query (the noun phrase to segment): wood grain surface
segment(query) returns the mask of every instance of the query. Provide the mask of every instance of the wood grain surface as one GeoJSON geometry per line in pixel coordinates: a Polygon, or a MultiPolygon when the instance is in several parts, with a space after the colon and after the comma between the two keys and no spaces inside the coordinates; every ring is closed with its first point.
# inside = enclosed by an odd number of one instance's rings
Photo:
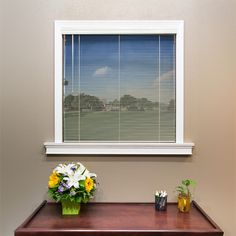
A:
{"type": "Polygon", "coordinates": [[[175,203],[168,203],[167,211],[156,211],[155,208],[154,203],[91,203],[82,205],[80,215],[76,216],[61,216],[61,204],[53,203],[47,203],[45,200],[39,207],[23,224],[16,229],[15,236],[49,236],[92,235],[148,235],[169,236],[180,235],[184,236],[199,235],[203,236],[207,235],[218,236],[224,235],[222,231],[205,213],[194,201],[189,213],[181,213],[179,212],[175,203]]]}

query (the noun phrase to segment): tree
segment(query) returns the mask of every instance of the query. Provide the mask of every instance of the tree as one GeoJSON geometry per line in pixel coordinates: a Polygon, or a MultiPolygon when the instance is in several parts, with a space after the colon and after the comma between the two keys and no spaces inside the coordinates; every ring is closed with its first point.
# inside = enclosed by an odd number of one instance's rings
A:
{"type": "Polygon", "coordinates": [[[67,86],[69,83],[69,81],[65,79],[64,81],[64,85],[67,86]]]}
{"type": "Polygon", "coordinates": [[[120,100],[120,105],[123,107],[128,109],[129,111],[129,108],[132,108],[132,110],[136,108],[134,107],[137,107],[137,99],[134,97],[130,95],[125,95],[121,97],[120,100]]]}
{"type": "Polygon", "coordinates": [[[140,98],[142,99],[137,99],[138,107],[140,111],[151,110],[153,110],[154,104],[154,103],[150,101],[146,98],[140,98]]]}
{"type": "Polygon", "coordinates": [[[66,97],[64,101],[64,103],[65,109],[66,109],[70,111],[77,111],[79,108],[79,98],[78,96],[74,96],[71,94],[67,96],[66,97]]]}
{"type": "Polygon", "coordinates": [[[176,100],[172,99],[169,101],[168,108],[167,107],[168,111],[171,111],[175,109],[175,101],[176,100]]]}
{"type": "Polygon", "coordinates": [[[104,109],[104,105],[102,101],[98,98],[96,96],[92,96],[82,93],[82,94],[74,96],[71,94],[67,95],[64,102],[65,109],[69,110],[70,111],[78,111],[80,107],[80,110],[85,109],[87,109],[93,111],[100,111],[104,109]]]}
{"type": "Polygon", "coordinates": [[[104,109],[104,105],[102,101],[97,97],[95,96],[91,96],[83,93],[81,94],[80,95],[80,109],[88,109],[92,111],[100,111],[104,109]]]}
{"type": "Polygon", "coordinates": [[[116,107],[120,105],[120,103],[116,98],[112,103],[112,105],[116,107]]]}

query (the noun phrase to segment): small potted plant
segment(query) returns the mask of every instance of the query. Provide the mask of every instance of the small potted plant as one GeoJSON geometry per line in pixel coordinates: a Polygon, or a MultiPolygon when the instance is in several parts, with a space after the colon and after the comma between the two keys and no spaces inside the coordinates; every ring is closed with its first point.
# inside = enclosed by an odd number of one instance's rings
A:
{"type": "Polygon", "coordinates": [[[62,215],[74,215],[79,214],[80,210],[80,203],[88,203],[89,199],[93,197],[96,189],[96,174],[89,172],[81,163],[77,162],[78,163],[59,164],[53,171],[49,178],[48,187],[48,191],[49,197],[53,199],[57,202],[61,202],[62,206],[62,215]]]}
{"type": "Polygon", "coordinates": [[[176,191],[178,192],[178,208],[180,212],[189,212],[190,208],[191,199],[193,195],[192,194],[190,190],[190,187],[195,188],[196,184],[196,182],[194,180],[190,179],[185,179],[187,180],[182,180],[182,184],[176,187],[176,191]]]}

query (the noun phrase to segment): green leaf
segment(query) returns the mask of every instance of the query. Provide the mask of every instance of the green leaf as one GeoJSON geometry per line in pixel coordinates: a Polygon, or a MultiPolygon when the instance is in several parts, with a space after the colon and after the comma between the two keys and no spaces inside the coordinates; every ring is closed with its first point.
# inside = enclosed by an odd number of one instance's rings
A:
{"type": "Polygon", "coordinates": [[[82,199],[79,195],[79,197],[76,197],[75,201],[79,203],[80,203],[82,199]]]}
{"type": "Polygon", "coordinates": [[[185,179],[187,180],[184,180],[183,179],[182,184],[186,186],[191,186],[195,187],[196,186],[196,182],[194,180],[190,179],[185,179]]]}
{"type": "Polygon", "coordinates": [[[182,186],[177,186],[176,189],[178,191],[185,191],[184,187],[182,186]]]}
{"type": "Polygon", "coordinates": [[[86,181],[83,180],[79,181],[79,183],[80,187],[84,188],[85,186],[85,182],[86,181]]]}

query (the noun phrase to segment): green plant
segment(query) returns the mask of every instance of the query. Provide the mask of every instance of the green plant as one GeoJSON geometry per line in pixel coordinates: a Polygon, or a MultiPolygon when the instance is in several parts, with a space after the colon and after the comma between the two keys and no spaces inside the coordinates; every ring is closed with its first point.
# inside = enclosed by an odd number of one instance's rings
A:
{"type": "Polygon", "coordinates": [[[182,180],[181,185],[177,186],[176,189],[176,190],[179,194],[179,196],[183,197],[187,197],[191,198],[192,196],[192,194],[190,190],[190,187],[195,188],[196,184],[196,182],[194,180],[190,179],[185,179],[187,180],[182,180]]]}

